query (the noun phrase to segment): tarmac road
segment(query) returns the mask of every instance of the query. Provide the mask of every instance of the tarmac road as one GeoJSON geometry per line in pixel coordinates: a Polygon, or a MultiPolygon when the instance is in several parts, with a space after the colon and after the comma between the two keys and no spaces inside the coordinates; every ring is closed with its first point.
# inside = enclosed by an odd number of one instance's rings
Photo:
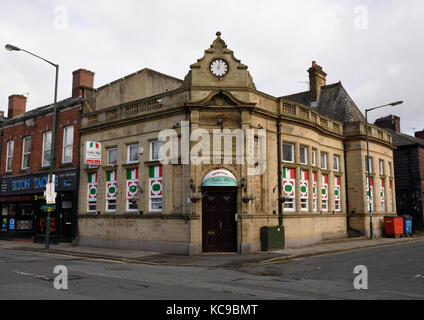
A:
{"type": "Polygon", "coordinates": [[[253,266],[227,268],[147,265],[143,264],[131,264],[113,261],[85,258],[9,249],[0,249],[0,299],[44,299],[106,299],[203,300],[212,300],[331,299],[424,299],[424,241],[419,241],[375,248],[364,249],[340,253],[253,266]],[[53,287],[53,280],[57,275],[53,271],[56,265],[63,265],[68,268],[68,290],[58,290],[53,287]],[[355,277],[354,268],[358,265],[365,265],[368,271],[368,290],[356,290],[353,285],[355,277]]]}

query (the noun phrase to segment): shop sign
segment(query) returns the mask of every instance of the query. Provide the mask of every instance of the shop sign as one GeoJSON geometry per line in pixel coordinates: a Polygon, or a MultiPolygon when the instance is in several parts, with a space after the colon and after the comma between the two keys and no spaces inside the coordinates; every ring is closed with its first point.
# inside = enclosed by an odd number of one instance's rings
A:
{"type": "MultiPolygon", "coordinates": [[[[10,178],[5,178],[0,180],[1,192],[2,195],[11,195],[15,194],[18,195],[36,193],[40,193],[44,191],[49,181],[49,174],[43,173],[45,174],[36,174],[18,177],[10,178]]],[[[77,169],[70,169],[72,170],[55,171],[54,173],[55,175],[54,184],[56,191],[69,191],[76,190],[77,186],[77,169]]]]}
{"type": "Polygon", "coordinates": [[[101,159],[102,151],[101,153],[102,144],[98,142],[86,141],[84,147],[84,164],[89,165],[101,165],[101,159]]]}
{"type": "Polygon", "coordinates": [[[7,218],[3,218],[2,220],[2,224],[1,227],[2,231],[8,230],[7,229],[7,218]]]}
{"type": "Polygon", "coordinates": [[[226,187],[237,187],[237,180],[235,176],[228,170],[224,169],[216,169],[206,174],[202,181],[202,186],[205,187],[215,186],[226,187]]]}

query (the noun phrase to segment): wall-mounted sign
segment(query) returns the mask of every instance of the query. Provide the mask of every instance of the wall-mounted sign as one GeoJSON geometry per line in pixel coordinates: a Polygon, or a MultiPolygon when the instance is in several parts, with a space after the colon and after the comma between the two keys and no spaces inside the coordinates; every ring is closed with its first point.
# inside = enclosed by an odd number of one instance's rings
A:
{"type": "MultiPolygon", "coordinates": [[[[46,190],[44,194],[46,198],[46,203],[49,204],[53,204],[57,203],[55,201],[57,194],[55,191],[55,185],[52,181],[52,183],[48,183],[46,186],[46,190]]],[[[54,180],[54,174],[53,176],[53,182],[54,180]]]]}
{"type": "MultiPolygon", "coordinates": [[[[0,179],[1,192],[0,193],[0,201],[3,201],[6,196],[14,195],[19,196],[26,194],[40,193],[46,190],[46,186],[49,180],[48,173],[39,173],[41,174],[36,174],[0,179]]],[[[60,170],[54,171],[55,177],[54,181],[55,190],[59,192],[77,190],[77,169],[67,169],[65,170],[60,170]]],[[[34,200],[40,200],[45,197],[38,196],[36,199],[34,196],[34,200]]]]}
{"type": "Polygon", "coordinates": [[[84,164],[91,165],[101,165],[101,157],[102,153],[101,151],[102,147],[101,143],[98,142],[86,141],[84,147],[84,164]]]}

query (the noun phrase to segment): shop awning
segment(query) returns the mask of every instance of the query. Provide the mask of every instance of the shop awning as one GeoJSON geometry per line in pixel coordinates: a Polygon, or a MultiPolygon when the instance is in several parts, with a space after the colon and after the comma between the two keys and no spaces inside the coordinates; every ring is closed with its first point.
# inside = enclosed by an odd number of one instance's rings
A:
{"type": "Polygon", "coordinates": [[[223,169],[216,169],[206,174],[202,181],[202,186],[205,187],[236,187],[238,186],[236,177],[229,170],[223,169]]]}

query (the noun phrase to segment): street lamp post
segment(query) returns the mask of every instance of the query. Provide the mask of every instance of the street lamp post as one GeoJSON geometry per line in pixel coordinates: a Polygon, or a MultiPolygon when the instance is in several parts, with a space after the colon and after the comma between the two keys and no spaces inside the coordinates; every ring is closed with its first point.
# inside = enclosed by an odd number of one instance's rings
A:
{"type": "Polygon", "coordinates": [[[372,207],[371,200],[373,195],[371,195],[370,171],[370,167],[369,146],[369,141],[368,120],[368,112],[377,109],[388,106],[395,106],[403,103],[403,101],[398,101],[396,102],[395,102],[376,107],[371,108],[365,110],[366,126],[366,136],[367,158],[367,173],[369,200],[370,225],[370,239],[373,239],[374,234],[373,233],[372,211],[372,207]]]}
{"type": "MultiPolygon", "coordinates": [[[[53,63],[41,57],[30,52],[12,45],[8,44],[4,47],[9,51],[22,51],[34,56],[46,62],[55,67],[56,72],[55,75],[55,87],[54,98],[53,121],[52,128],[51,149],[50,166],[49,179],[49,183],[53,183],[52,179],[53,173],[53,168],[55,149],[55,139],[56,119],[57,99],[58,77],[59,69],[59,65],[53,63]]],[[[50,226],[50,222],[51,218],[50,215],[50,211],[47,210],[46,236],[45,237],[45,249],[49,251],[50,226]]]]}

